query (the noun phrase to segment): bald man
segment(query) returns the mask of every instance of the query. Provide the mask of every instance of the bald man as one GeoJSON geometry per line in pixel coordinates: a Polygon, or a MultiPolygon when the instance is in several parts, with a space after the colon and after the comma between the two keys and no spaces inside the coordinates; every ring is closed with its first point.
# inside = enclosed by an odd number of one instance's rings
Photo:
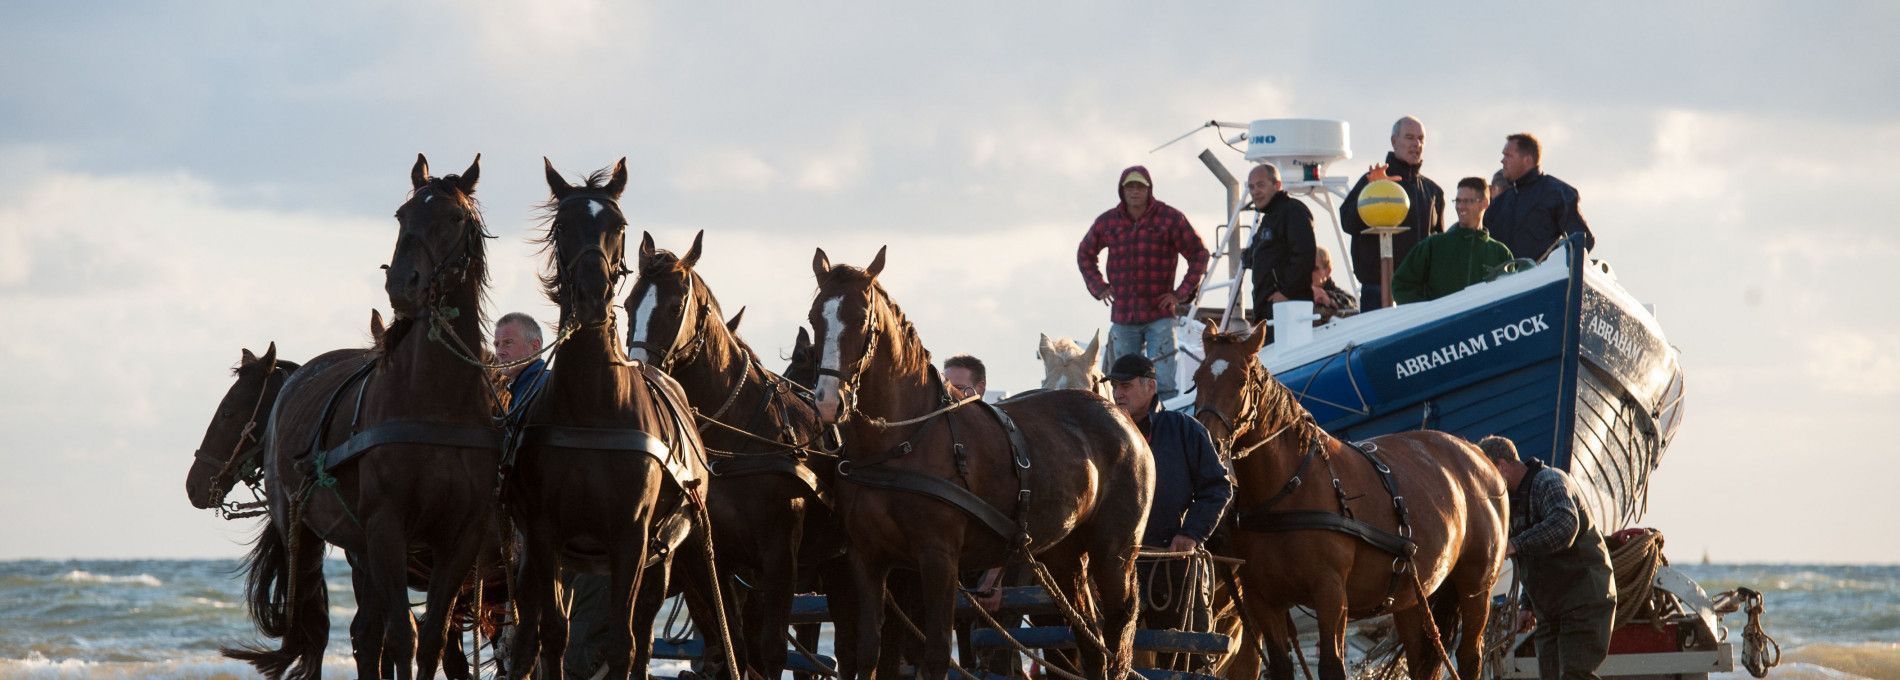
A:
{"type": "MultiPolygon", "coordinates": [[[[1404,189],[1410,202],[1410,210],[1401,225],[1411,229],[1393,237],[1393,260],[1395,267],[1424,238],[1444,231],[1445,197],[1439,185],[1420,174],[1427,135],[1421,121],[1407,115],[1394,123],[1390,140],[1392,149],[1385,158],[1386,174],[1404,189]]],[[[1358,215],[1357,204],[1361,192],[1368,183],[1368,176],[1362,175],[1339,208],[1342,229],[1351,237],[1350,254],[1354,274],[1361,285],[1360,299],[1362,311],[1377,309],[1383,304],[1380,259],[1379,236],[1364,233],[1368,226],[1358,215]]]]}

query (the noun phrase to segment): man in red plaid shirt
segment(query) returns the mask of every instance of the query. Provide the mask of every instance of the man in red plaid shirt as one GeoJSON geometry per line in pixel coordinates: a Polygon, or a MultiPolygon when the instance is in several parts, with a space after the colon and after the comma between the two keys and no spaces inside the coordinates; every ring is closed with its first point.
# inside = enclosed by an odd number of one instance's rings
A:
{"type": "Polygon", "coordinates": [[[1091,296],[1111,303],[1110,363],[1123,355],[1141,352],[1154,361],[1159,383],[1158,395],[1163,401],[1179,394],[1175,354],[1174,322],[1180,304],[1192,300],[1205,272],[1210,254],[1182,212],[1152,197],[1152,180],[1145,166],[1132,166],[1121,172],[1118,187],[1121,203],[1098,216],[1078,248],[1078,265],[1091,296]],[[1186,275],[1178,286],[1173,283],[1179,257],[1188,262],[1186,275]],[[1101,250],[1109,250],[1106,281],[1097,263],[1101,250]]]}

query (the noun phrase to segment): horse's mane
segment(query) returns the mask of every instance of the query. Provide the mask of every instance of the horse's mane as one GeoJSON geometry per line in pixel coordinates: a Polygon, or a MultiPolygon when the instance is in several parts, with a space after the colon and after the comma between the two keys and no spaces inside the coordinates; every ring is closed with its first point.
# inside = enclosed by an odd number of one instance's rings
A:
{"type": "Polygon", "coordinates": [[[870,276],[864,269],[847,265],[837,265],[832,270],[828,283],[840,276],[852,277],[847,283],[865,282],[872,292],[871,304],[876,305],[881,299],[888,308],[890,322],[897,330],[896,337],[892,338],[892,351],[895,361],[895,367],[901,370],[907,369],[928,368],[931,364],[930,355],[918,336],[913,325],[905,315],[900,307],[876,279],[870,276]]]}
{"type": "MultiPolygon", "coordinates": [[[[555,248],[555,228],[563,198],[550,195],[548,199],[534,206],[541,232],[530,237],[528,242],[537,246],[536,255],[545,256],[555,248]]],[[[560,304],[559,263],[550,258],[543,257],[544,271],[537,276],[548,299],[556,305],[560,304]]],[[[577,192],[602,192],[611,180],[612,168],[602,168],[591,173],[582,179],[582,184],[572,188],[577,192]]]]}

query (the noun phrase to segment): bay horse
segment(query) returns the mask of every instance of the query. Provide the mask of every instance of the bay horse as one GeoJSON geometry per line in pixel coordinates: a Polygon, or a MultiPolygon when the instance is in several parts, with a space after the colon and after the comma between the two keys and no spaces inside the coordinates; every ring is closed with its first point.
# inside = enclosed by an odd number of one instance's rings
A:
{"type": "MultiPolygon", "coordinates": [[[[650,234],[644,234],[638,250],[638,275],[624,303],[629,316],[628,356],[657,366],[678,380],[697,412],[701,434],[711,456],[708,496],[715,541],[723,565],[738,574],[752,587],[735,635],[745,667],[769,678],[780,677],[787,659],[786,633],[801,568],[808,580],[821,559],[843,572],[842,556],[844,539],[828,504],[835,458],[813,453],[821,428],[815,411],[782,376],[765,368],[756,352],[734,332],[744,311],[723,323],[719,302],[695,267],[703,252],[703,231],[683,256],[656,247],[650,234]]],[[[836,643],[845,656],[856,642],[849,621],[842,621],[836,643]]],[[[854,607],[849,588],[827,587],[835,608],[854,607]]]]}
{"type": "MultiPolygon", "coordinates": [[[[550,220],[542,242],[551,256],[543,284],[548,297],[559,305],[562,334],[554,348],[554,369],[536,400],[526,406],[520,446],[510,480],[510,506],[525,539],[519,573],[513,678],[530,678],[538,659],[548,677],[562,677],[568,620],[557,597],[561,568],[608,575],[609,633],[604,645],[606,677],[625,678],[633,668],[644,676],[651,652],[652,623],[666,592],[674,556],[688,560],[687,576],[710,580],[714,571],[703,504],[704,454],[686,397],[677,383],[653,366],[627,359],[613,330],[615,285],[627,272],[624,263],[626,221],[617,202],[628,181],[624,158],[608,171],[594,172],[580,186],[570,184],[544,159],[551,197],[543,206],[550,220]],[[691,550],[674,552],[689,533],[697,537],[691,550]]],[[[718,609],[716,588],[688,589],[688,598],[715,601],[695,611],[718,609]]]]}
{"type": "Polygon", "coordinates": [[[284,383],[266,433],[264,476],[271,515],[247,560],[247,595],[253,620],[265,635],[283,640],[277,650],[249,646],[223,650],[226,656],[249,662],[266,677],[319,678],[329,625],[322,559],[326,541],[351,555],[358,610],[351,632],[358,677],[433,677],[447,639],[453,604],[482,556],[492,554],[499,544],[495,505],[500,436],[493,423],[498,404],[490,371],[481,364],[484,325],[480,304],[486,280],[485,229],[472,195],[479,177],[479,155],[463,174],[432,178],[421,154],[411,170],[412,192],[396,213],[399,230],[383,286],[397,317],[376,347],[330,351],[311,360],[284,383]],[[407,602],[412,552],[427,551],[433,572],[420,634],[407,602]]]}
{"type": "Polygon", "coordinates": [[[277,359],[275,343],[271,342],[261,357],[241,348],[240,361],[231,372],[235,379],[221,400],[196,451],[185,482],[187,496],[196,509],[217,509],[228,516],[241,514],[223,500],[240,480],[248,485],[261,484],[265,421],[271,413],[285,380],[301,366],[297,362],[277,359]]]}
{"type": "Polygon", "coordinates": [[[977,400],[953,401],[917,334],[877,279],[886,261],[882,248],[868,267],[832,266],[821,248],[812,259],[818,290],[809,314],[818,361],[815,401],[821,419],[839,426],[843,442],[835,501],[851,541],[850,556],[859,592],[856,677],[869,677],[876,664],[886,578],[896,565],[912,566],[921,574],[921,630],[927,640],[918,677],[945,678],[958,572],[997,567],[1032,554],[1045,563],[1072,608],[1083,618],[1098,611],[1098,618],[1075,630],[1086,677],[1121,679],[1130,672],[1136,605],[1134,569],[1154,485],[1151,454],[1135,425],[1099,395],[1078,390],[1053,390],[992,406],[977,400]]]}
{"type": "Polygon", "coordinates": [[[1194,375],[1196,416],[1231,459],[1236,485],[1232,555],[1247,561],[1239,572],[1250,620],[1266,633],[1270,678],[1288,680],[1294,676],[1286,645],[1292,640],[1288,610],[1295,605],[1311,607],[1319,623],[1320,677],[1330,680],[1345,678],[1343,648],[1347,620],[1392,613],[1412,678],[1436,678],[1442,657],[1431,600],[1453,599],[1462,625],[1456,652],[1458,676],[1470,680],[1481,677],[1483,629],[1488,618],[1491,590],[1505,553],[1509,510],[1506,484],[1476,445],[1440,431],[1397,432],[1350,445],[1320,429],[1292,391],[1275,380],[1257,356],[1266,341],[1264,322],[1243,333],[1221,333],[1210,321],[1202,334],[1207,356],[1194,375]]]}

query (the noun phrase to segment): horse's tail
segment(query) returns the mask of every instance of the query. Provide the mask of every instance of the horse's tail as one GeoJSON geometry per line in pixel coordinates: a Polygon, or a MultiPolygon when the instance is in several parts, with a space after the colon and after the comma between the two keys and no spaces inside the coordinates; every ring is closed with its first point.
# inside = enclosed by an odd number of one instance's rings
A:
{"type": "Polygon", "coordinates": [[[295,540],[287,542],[286,535],[266,520],[244,565],[247,572],[246,599],[253,621],[265,637],[283,639],[280,649],[272,650],[254,644],[220,650],[224,656],[249,663],[264,677],[281,678],[294,665],[298,666],[295,677],[315,679],[320,676],[322,656],[328,641],[327,585],[324,580],[322,565],[323,543],[321,538],[297,521],[288,530],[295,540]]]}

